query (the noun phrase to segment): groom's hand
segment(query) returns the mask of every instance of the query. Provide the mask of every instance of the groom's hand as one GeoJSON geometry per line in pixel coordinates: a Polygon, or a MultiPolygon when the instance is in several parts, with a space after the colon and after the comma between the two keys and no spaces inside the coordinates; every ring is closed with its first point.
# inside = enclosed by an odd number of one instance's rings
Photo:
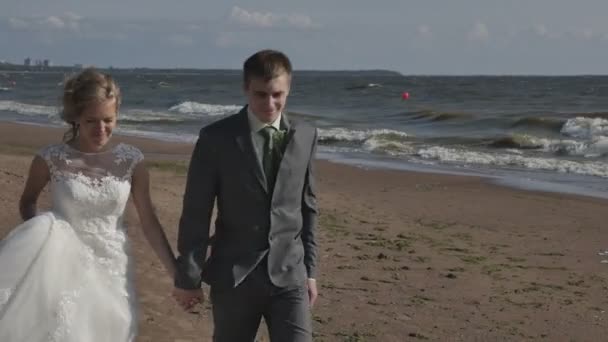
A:
{"type": "Polygon", "coordinates": [[[197,289],[189,290],[177,288],[173,288],[173,296],[181,307],[187,311],[193,308],[195,305],[204,303],[204,294],[202,289],[197,289]]]}
{"type": "Polygon", "coordinates": [[[318,292],[317,288],[316,279],[309,278],[307,281],[307,285],[309,298],[309,306],[312,308],[314,305],[318,296],[318,292]]]}

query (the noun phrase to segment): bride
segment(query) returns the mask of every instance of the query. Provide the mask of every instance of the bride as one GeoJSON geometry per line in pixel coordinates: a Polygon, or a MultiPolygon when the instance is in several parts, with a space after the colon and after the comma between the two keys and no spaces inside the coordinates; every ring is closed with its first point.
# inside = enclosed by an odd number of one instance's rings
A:
{"type": "Polygon", "coordinates": [[[64,89],[62,118],[73,127],[66,135],[65,142],[45,147],[34,157],[20,203],[20,211],[25,222],[13,230],[0,244],[0,341],[23,342],[53,341],[70,342],[125,342],[135,340],[137,322],[132,267],[127,232],[122,223],[124,209],[131,193],[147,239],[172,278],[175,271],[174,255],[154,211],[149,194],[149,175],[142,161],[144,155],[136,148],[126,144],[111,144],[110,139],[117,120],[117,113],[120,103],[120,90],[110,76],[89,68],[67,81],[64,89]],[[48,182],[52,197],[52,210],[41,213],[36,213],[36,203],[40,193],[48,182]]]}

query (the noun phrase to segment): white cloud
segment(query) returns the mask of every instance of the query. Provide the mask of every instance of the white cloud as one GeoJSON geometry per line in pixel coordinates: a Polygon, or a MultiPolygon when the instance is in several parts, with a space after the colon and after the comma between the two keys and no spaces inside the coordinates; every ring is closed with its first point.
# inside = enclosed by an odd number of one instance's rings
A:
{"type": "Polygon", "coordinates": [[[484,23],[479,22],[477,23],[476,23],[473,29],[468,33],[467,38],[472,41],[485,41],[489,40],[490,36],[490,35],[489,31],[487,27],[484,23]]]}
{"type": "Polygon", "coordinates": [[[64,21],[58,17],[54,16],[50,16],[42,20],[42,25],[47,27],[51,29],[61,29],[65,27],[66,25],[64,21]]]}
{"type": "Polygon", "coordinates": [[[230,20],[241,24],[258,27],[272,27],[277,20],[276,16],[271,13],[251,12],[245,10],[236,6],[232,8],[230,16],[230,20]]]}
{"type": "Polygon", "coordinates": [[[305,29],[312,28],[316,27],[312,20],[309,16],[296,14],[297,15],[287,15],[285,18],[286,22],[291,26],[296,28],[305,29]]]}
{"type": "Polygon", "coordinates": [[[8,21],[9,27],[14,30],[28,30],[42,32],[67,30],[78,31],[80,27],[80,22],[82,17],[75,13],[71,12],[66,12],[62,15],[52,15],[45,17],[35,17],[9,18],[8,21]]]}
{"type": "Polygon", "coordinates": [[[249,11],[236,6],[234,6],[231,11],[229,18],[229,21],[242,25],[250,27],[261,28],[286,27],[301,29],[310,29],[319,27],[320,26],[314,23],[311,17],[303,14],[277,14],[269,12],[249,11]]]}
{"type": "Polygon", "coordinates": [[[30,24],[26,21],[22,19],[18,18],[9,18],[8,21],[9,27],[14,30],[25,30],[29,28],[30,28],[30,24]]]}

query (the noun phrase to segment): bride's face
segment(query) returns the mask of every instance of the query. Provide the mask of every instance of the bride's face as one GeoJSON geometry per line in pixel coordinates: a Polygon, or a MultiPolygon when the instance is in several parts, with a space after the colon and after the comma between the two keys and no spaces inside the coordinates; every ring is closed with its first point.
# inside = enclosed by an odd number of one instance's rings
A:
{"type": "Polygon", "coordinates": [[[94,103],[86,107],[78,119],[79,129],[78,143],[80,148],[86,152],[96,152],[102,150],[111,138],[112,132],[116,125],[117,113],[116,101],[113,99],[94,103]]]}

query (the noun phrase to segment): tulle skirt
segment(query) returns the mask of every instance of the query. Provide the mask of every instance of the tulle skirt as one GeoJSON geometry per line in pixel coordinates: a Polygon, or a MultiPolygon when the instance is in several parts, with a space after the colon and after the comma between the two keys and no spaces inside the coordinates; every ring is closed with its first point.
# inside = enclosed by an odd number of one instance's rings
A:
{"type": "Polygon", "coordinates": [[[118,342],[133,341],[136,333],[136,305],[131,283],[120,263],[115,264],[110,260],[96,256],[95,251],[80,237],[69,223],[48,212],[30,219],[13,230],[0,244],[0,341],[21,342],[55,341],[68,342],[118,342]]]}

